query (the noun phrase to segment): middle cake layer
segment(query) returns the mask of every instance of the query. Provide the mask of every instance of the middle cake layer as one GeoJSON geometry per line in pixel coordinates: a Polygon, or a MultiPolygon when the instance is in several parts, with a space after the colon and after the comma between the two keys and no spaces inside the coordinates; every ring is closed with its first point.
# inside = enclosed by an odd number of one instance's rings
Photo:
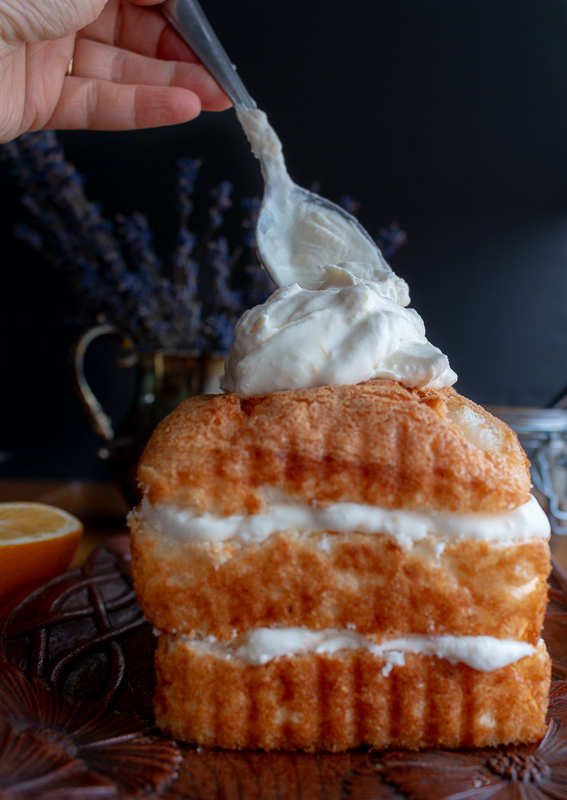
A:
{"type": "Polygon", "coordinates": [[[487,636],[515,639],[535,645],[539,638],[547,597],[546,581],[550,567],[546,538],[529,538],[519,541],[454,540],[428,535],[406,548],[388,534],[319,531],[308,533],[289,530],[271,534],[261,543],[244,545],[234,538],[222,543],[188,541],[157,529],[142,513],[131,515],[132,545],[137,590],[145,615],[162,631],[195,635],[212,635],[221,641],[230,639],[255,627],[304,626],[314,630],[337,628],[393,638],[409,634],[487,636]]]}

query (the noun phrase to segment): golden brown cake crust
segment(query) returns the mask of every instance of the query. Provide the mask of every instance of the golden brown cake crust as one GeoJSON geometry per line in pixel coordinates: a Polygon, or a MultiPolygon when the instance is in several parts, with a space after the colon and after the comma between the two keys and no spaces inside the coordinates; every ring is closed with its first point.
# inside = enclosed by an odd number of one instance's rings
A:
{"type": "Polygon", "coordinates": [[[257,627],[304,626],[318,630],[356,626],[357,632],[392,638],[410,634],[488,635],[538,643],[547,599],[547,578],[550,568],[549,546],[545,540],[531,540],[506,546],[471,540],[448,542],[440,554],[435,555],[433,542],[425,542],[405,551],[388,535],[315,533],[308,535],[274,534],[265,542],[240,549],[229,543],[224,546],[182,542],[174,537],[155,535],[147,522],[131,519],[133,568],[139,601],[146,616],[159,630],[189,634],[200,633],[225,639],[257,627]]]}
{"type": "Polygon", "coordinates": [[[385,660],[364,651],[344,651],[332,655],[318,654],[277,658],[262,666],[253,666],[239,659],[225,659],[193,649],[190,644],[160,636],[156,658],[158,685],[155,698],[156,720],[161,729],[186,742],[227,748],[294,749],[339,751],[359,746],[420,748],[429,746],[468,747],[535,741],[544,733],[550,674],[549,655],[542,644],[534,655],[491,673],[478,672],[462,664],[451,665],[448,661],[418,654],[406,654],[404,666],[397,666],[384,676],[385,660]]]}
{"type": "Polygon", "coordinates": [[[528,501],[530,486],[529,465],[513,431],[486,411],[451,390],[408,389],[393,381],[374,380],[355,386],[337,386],[279,392],[240,400],[235,394],[194,397],[184,402],[158,426],[141,460],[138,473],[140,484],[151,502],[168,501],[217,514],[258,513],[265,503],[257,489],[264,486],[276,487],[289,496],[326,505],[341,501],[375,504],[387,508],[500,512],[528,501]],[[477,446],[458,421],[464,412],[472,414],[493,441],[488,448],[477,446]]]}

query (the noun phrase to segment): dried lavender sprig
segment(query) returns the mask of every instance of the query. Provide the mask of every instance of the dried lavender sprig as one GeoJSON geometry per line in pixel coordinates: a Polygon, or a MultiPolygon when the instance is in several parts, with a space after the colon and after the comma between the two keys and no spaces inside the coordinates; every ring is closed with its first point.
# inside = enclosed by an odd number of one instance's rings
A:
{"type": "Polygon", "coordinates": [[[340,197],[338,205],[343,208],[348,213],[354,216],[360,211],[361,204],[349,195],[345,194],[340,197]]]}
{"type": "Polygon", "coordinates": [[[162,265],[153,247],[153,235],[149,225],[147,217],[139,212],[134,212],[130,215],[116,214],[117,230],[123,242],[122,251],[126,261],[142,274],[146,275],[149,280],[159,281],[162,274],[162,265]]]}
{"type": "Polygon", "coordinates": [[[180,216],[180,228],[186,227],[188,218],[193,210],[193,197],[195,189],[195,185],[202,163],[200,159],[186,157],[178,160],[177,165],[178,209],[180,216]]]}
{"type": "MultiPolygon", "coordinates": [[[[389,258],[393,255],[406,243],[407,239],[405,232],[401,230],[398,222],[393,222],[386,228],[381,228],[377,235],[373,238],[385,258],[389,258]]],[[[339,201],[339,205],[352,215],[356,216],[361,206],[359,202],[355,200],[349,195],[343,195],[339,201]]]]}
{"type": "MultiPolygon", "coordinates": [[[[47,242],[48,255],[61,266],[69,268],[71,261],[74,268],[70,276],[76,280],[76,267],[80,266],[83,271],[78,288],[90,298],[95,312],[103,312],[106,318],[113,317],[115,312],[120,316],[119,323],[135,330],[138,324],[144,337],[152,328],[152,319],[161,317],[155,308],[155,295],[144,292],[143,282],[125,273],[127,268],[120,257],[120,250],[112,236],[112,225],[102,218],[97,204],[88,204],[85,198],[77,197],[77,190],[82,194],[82,180],[72,174],[72,168],[62,159],[58,144],[53,138],[42,143],[30,141],[27,154],[33,166],[33,171],[27,163],[22,165],[21,175],[28,180],[38,176],[34,197],[28,196],[23,198],[35,218],[43,228],[42,249],[45,255],[47,242]],[[88,272],[100,272],[100,263],[93,263],[93,242],[102,239],[94,260],[105,262],[105,281],[99,286],[94,273],[89,277],[88,272]],[[83,228],[91,221],[87,248],[71,231],[83,228]],[[73,220],[76,209],[82,207],[83,211],[77,226],[61,225],[61,217],[73,220]],[[42,150],[49,168],[41,170],[42,150]],[[56,212],[44,207],[46,199],[50,205],[56,204],[56,212]]],[[[135,248],[136,235],[126,235],[125,249],[131,249],[130,259],[152,273],[152,282],[156,289],[160,288],[152,263],[156,260],[154,254],[149,252],[149,232],[146,225],[137,224],[139,239],[135,248]]],[[[158,327],[158,341],[166,346],[171,342],[161,334],[158,327]]],[[[24,140],[19,156],[26,155],[24,140]]],[[[165,292],[167,305],[167,287],[161,287],[165,292]]],[[[25,237],[30,242],[29,231],[25,237]]],[[[36,237],[36,246],[41,240],[36,237]]]]}
{"type": "Polygon", "coordinates": [[[232,189],[232,184],[228,181],[222,181],[220,185],[209,192],[209,196],[213,199],[213,203],[209,208],[209,224],[193,252],[193,257],[198,264],[208,263],[209,255],[208,253],[210,244],[214,242],[214,236],[216,232],[222,225],[224,221],[224,213],[231,207],[232,203],[230,196],[232,189]]]}
{"type": "Polygon", "coordinates": [[[212,313],[207,317],[204,330],[207,335],[212,346],[210,354],[221,356],[227,354],[232,344],[234,337],[234,329],[240,315],[232,315],[228,316],[223,313],[212,313]]]}
{"type": "Polygon", "coordinates": [[[226,346],[232,338],[234,327],[243,310],[242,305],[242,293],[232,287],[233,269],[231,253],[225,236],[219,236],[208,243],[207,257],[206,261],[212,280],[212,301],[209,305],[205,319],[205,330],[211,342],[214,352],[219,353],[226,352],[226,346]]]}
{"type": "Polygon", "coordinates": [[[241,205],[244,212],[242,220],[242,227],[244,228],[243,237],[244,245],[255,251],[256,245],[256,231],[261,203],[261,199],[257,196],[249,198],[242,198],[241,205]]]}
{"type": "Polygon", "coordinates": [[[125,294],[125,301],[129,303],[134,300],[134,313],[138,310],[141,321],[146,331],[151,330],[158,336],[163,346],[169,349],[175,346],[175,336],[171,330],[172,304],[171,283],[163,276],[161,263],[152,246],[152,234],[146,217],[138,212],[128,215],[117,214],[117,231],[122,241],[122,251],[126,261],[132,267],[122,275],[119,287],[125,294]],[[143,290],[148,286],[154,287],[150,294],[143,290]]]}
{"type": "Polygon", "coordinates": [[[88,202],[83,190],[83,180],[71,164],[65,161],[61,146],[51,131],[23,136],[5,150],[12,163],[12,171],[23,193],[22,200],[30,212],[38,229],[35,237],[30,237],[30,228],[20,228],[19,233],[45,256],[68,273],[74,287],[93,317],[106,319],[128,330],[139,339],[150,337],[156,346],[172,346],[171,336],[158,323],[164,312],[166,317],[172,299],[167,285],[155,281],[156,259],[149,246],[151,237],[147,226],[134,217],[136,232],[131,228],[119,242],[113,225],[102,216],[99,204],[88,202]],[[133,252],[142,272],[152,273],[153,292],[144,283],[143,274],[136,277],[130,274],[122,252],[133,252]],[[156,288],[165,307],[160,311],[157,307],[156,288]]]}
{"type": "Polygon", "coordinates": [[[50,131],[43,134],[25,134],[18,139],[18,147],[14,146],[8,151],[13,157],[12,169],[23,191],[22,202],[28,207],[37,225],[44,234],[44,245],[50,248],[53,259],[68,258],[75,250],[83,251],[89,255],[93,255],[93,246],[99,245],[103,260],[108,259],[113,268],[120,259],[116,243],[112,236],[111,225],[101,217],[99,205],[87,201],[83,191],[83,180],[64,159],[61,147],[50,131]],[[88,232],[88,241],[81,241],[81,235],[88,232]]]}
{"type": "MultiPolygon", "coordinates": [[[[373,238],[385,258],[389,258],[397,252],[407,241],[406,233],[402,230],[397,222],[393,222],[386,228],[382,228],[373,238]]],[[[338,205],[352,215],[356,217],[362,205],[349,195],[345,194],[340,197],[338,205]]],[[[321,181],[313,181],[310,188],[312,192],[319,194],[321,189],[321,181]]]]}
{"type": "Polygon", "coordinates": [[[242,291],[242,303],[247,308],[261,304],[272,294],[276,286],[268,274],[261,265],[256,250],[256,231],[261,202],[258,196],[250,198],[244,198],[241,202],[244,212],[242,221],[244,245],[250,250],[250,259],[245,268],[245,279],[242,291]]]}
{"type": "Polygon", "coordinates": [[[37,222],[50,233],[65,233],[59,240],[65,254],[80,243],[81,235],[88,231],[89,235],[88,250],[92,251],[93,244],[100,243],[103,256],[110,254],[113,262],[116,256],[115,243],[109,235],[111,231],[107,222],[100,214],[100,208],[97,204],[88,202],[83,192],[83,179],[64,158],[61,146],[52,132],[22,135],[7,152],[13,157],[13,170],[23,190],[23,201],[31,206],[29,188],[33,189],[33,212],[37,222]],[[65,231],[54,229],[55,224],[65,222],[65,231]]]}
{"type": "Polygon", "coordinates": [[[241,297],[239,292],[231,287],[232,278],[231,255],[226,237],[220,236],[208,243],[207,266],[209,267],[213,285],[213,297],[211,306],[212,312],[217,312],[223,309],[229,312],[237,312],[241,310],[241,297]]]}
{"type": "Polygon", "coordinates": [[[189,281],[191,297],[196,296],[198,281],[198,269],[192,256],[197,240],[195,233],[189,230],[189,219],[193,211],[194,205],[193,197],[195,189],[195,185],[202,163],[200,159],[186,158],[178,159],[177,166],[177,193],[179,217],[179,228],[177,244],[172,257],[174,281],[177,285],[184,285],[185,281],[189,281]]]}
{"type": "Polygon", "coordinates": [[[210,191],[210,195],[216,202],[209,208],[209,214],[212,227],[214,230],[221,228],[224,220],[224,213],[230,209],[232,205],[231,195],[233,187],[232,183],[228,181],[221,181],[218,187],[210,191]]]}
{"type": "Polygon", "coordinates": [[[179,308],[186,308],[186,314],[178,314],[173,322],[180,342],[190,338],[196,350],[201,351],[205,347],[201,329],[201,318],[202,304],[198,299],[199,277],[199,266],[192,256],[198,237],[188,228],[189,219],[194,207],[193,197],[195,189],[195,183],[202,163],[199,159],[183,158],[178,161],[177,185],[178,205],[180,220],[177,244],[172,257],[176,302],[179,308]]]}
{"type": "Polygon", "coordinates": [[[387,259],[396,253],[407,241],[406,233],[402,230],[397,222],[392,222],[388,228],[382,228],[374,238],[376,243],[384,256],[387,259]]]}

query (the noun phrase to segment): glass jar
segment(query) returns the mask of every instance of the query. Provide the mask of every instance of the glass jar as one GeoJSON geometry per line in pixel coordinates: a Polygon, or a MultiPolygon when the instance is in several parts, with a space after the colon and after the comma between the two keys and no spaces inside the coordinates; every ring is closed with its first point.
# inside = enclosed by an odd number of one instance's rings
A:
{"type": "Polygon", "coordinates": [[[560,408],[540,408],[505,406],[487,406],[487,410],[507,423],[516,433],[531,463],[531,473],[534,486],[539,500],[548,513],[553,532],[557,534],[567,534],[567,410],[560,408]]]}

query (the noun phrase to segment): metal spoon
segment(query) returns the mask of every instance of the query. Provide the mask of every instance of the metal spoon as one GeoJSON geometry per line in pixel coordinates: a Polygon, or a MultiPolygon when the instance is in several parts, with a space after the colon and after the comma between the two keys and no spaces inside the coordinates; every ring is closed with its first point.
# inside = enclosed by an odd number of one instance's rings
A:
{"type": "Polygon", "coordinates": [[[203,12],[197,0],[166,0],[159,7],[165,17],[203,63],[233,103],[239,120],[261,165],[265,188],[258,221],[256,235],[258,254],[266,270],[278,286],[284,286],[296,282],[307,289],[316,286],[320,280],[319,265],[347,261],[355,261],[378,265],[390,272],[375,242],[355,218],[336,204],[295,184],[288,175],[279,139],[248,92],[203,12]]]}
{"type": "Polygon", "coordinates": [[[157,7],[202,62],[231,100],[236,110],[249,109],[256,109],[256,104],[248,92],[207,19],[199,3],[195,0],[166,0],[157,7]]]}

